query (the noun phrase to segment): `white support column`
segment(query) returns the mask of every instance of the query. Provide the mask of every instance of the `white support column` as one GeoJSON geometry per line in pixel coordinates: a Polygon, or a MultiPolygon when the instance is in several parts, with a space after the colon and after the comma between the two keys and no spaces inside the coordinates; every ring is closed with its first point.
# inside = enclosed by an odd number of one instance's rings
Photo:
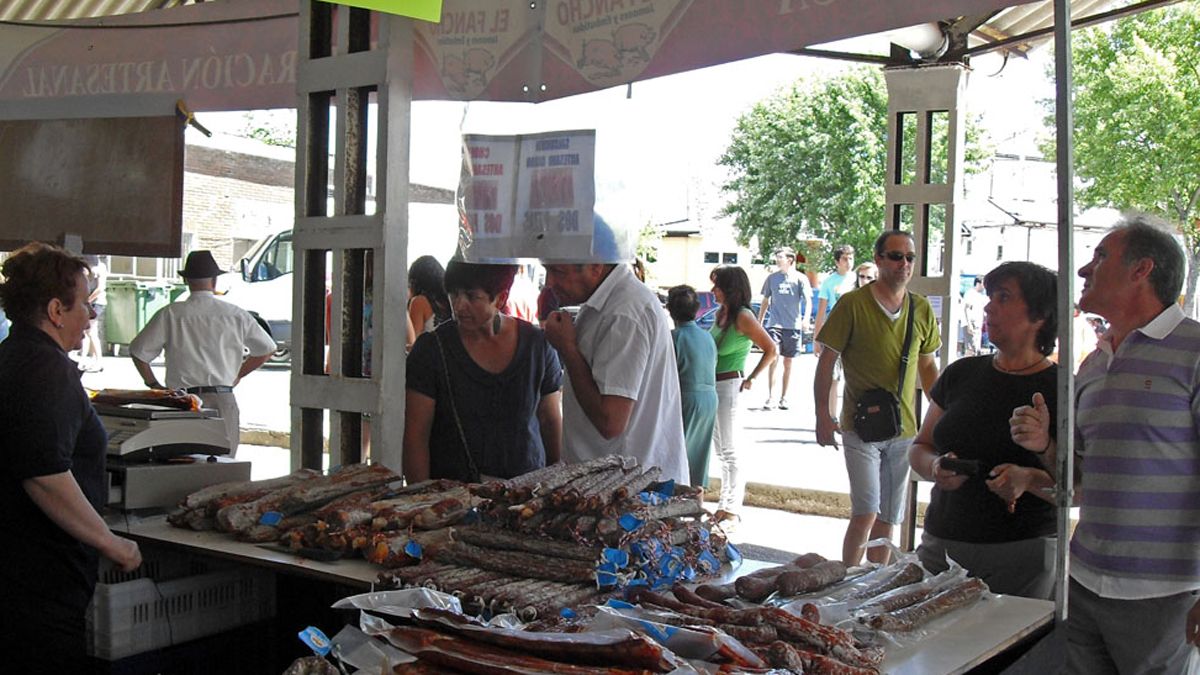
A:
{"type": "Polygon", "coordinates": [[[409,19],[311,0],[302,0],[297,64],[298,118],[296,177],[296,219],[293,243],[296,268],[293,306],[294,346],[291,390],[293,467],[321,468],[326,420],[328,416],[330,465],[365,460],[361,443],[363,414],[370,414],[370,459],[400,471],[404,412],[405,309],[408,231],[408,143],[412,69],[412,27],[409,19]],[[375,214],[366,214],[367,158],[373,150],[376,159],[378,192],[375,214]],[[363,364],[363,319],[367,290],[372,304],[372,347],[370,364],[363,364]],[[368,139],[367,106],[372,92],[378,104],[378,137],[368,139]],[[326,278],[331,292],[328,357],[325,332],[326,278]],[[378,26],[373,44],[371,24],[378,26]]]}
{"type": "MultiPolygon", "coordinates": [[[[942,347],[939,364],[942,369],[957,352],[958,330],[962,309],[958,302],[959,270],[956,254],[961,238],[961,225],[956,208],[963,195],[963,162],[965,143],[965,94],[968,70],[961,64],[942,64],[933,66],[897,67],[885,70],[888,93],[888,147],[885,191],[886,229],[911,231],[919,258],[909,289],[930,299],[940,323],[942,347]]],[[[915,473],[910,473],[907,507],[901,529],[901,548],[909,551],[914,547],[917,506],[915,473]]]]}
{"type": "Polygon", "coordinates": [[[965,140],[965,94],[968,70],[959,63],[933,66],[891,68],[885,71],[889,100],[887,173],[885,191],[887,229],[909,229],[914,235],[918,259],[910,290],[928,296],[940,312],[942,349],[940,366],[944,367],[957,350],[957,328],[962,310],[958,303],[959,266],[956,255],[961,239],[961,225],[956,208],[963,195],[962,181],[965,140]]]}

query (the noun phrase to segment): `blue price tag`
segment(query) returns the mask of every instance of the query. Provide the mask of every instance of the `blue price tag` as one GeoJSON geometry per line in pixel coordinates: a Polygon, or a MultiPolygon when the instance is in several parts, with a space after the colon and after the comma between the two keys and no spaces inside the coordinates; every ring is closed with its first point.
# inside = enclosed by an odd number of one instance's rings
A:
{"type": "Polygon", "coordinates": [[[328,637],[319,629],[313,626],[309,626],[298,633],[298,638],[312,650],[316,655],[324,657],[330,652],[332,646],[328,637]]]}
{"type": "Polygon", "coordinates": [[[618,521],[620,525],[625,531],[630,532],[640,528],[645,522],[631,514],[628,513],[621,516],[618,521]]]}
{"type": "Polygon", "coordinates": [[[623,568],[629,565],[629,555],[626,551],[619,549],[605,548],[602,555],[605,560],[619,568],[623,568]]]}
{"type": "Polygon", "coordinates": [[[261,525],[273,526],[278,524],[284,517],[282,513],[277,511],[269,511],[262,514],[259,521],[261,525]]]}
{"type": "Polygon", "coordinates": [[[417,559],[421,559],[423,555],[423,550],[420,544],[415,541],[410,540],[404,547],[404,552],[411,557],[417,559]]]}

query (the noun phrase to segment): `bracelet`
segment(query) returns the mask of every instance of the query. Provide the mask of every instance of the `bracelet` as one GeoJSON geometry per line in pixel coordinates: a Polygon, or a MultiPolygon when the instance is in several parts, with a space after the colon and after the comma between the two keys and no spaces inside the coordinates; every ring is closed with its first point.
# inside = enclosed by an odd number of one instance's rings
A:
{"type": "Polygon", "coordinates": [[[1051,445],[1053,442],[1053,437],[1048,435],[1048,440],[1046,446],[1040,451],[1031,451],[1035,454],[1042,455],[1049,451],[1051,445]]]}

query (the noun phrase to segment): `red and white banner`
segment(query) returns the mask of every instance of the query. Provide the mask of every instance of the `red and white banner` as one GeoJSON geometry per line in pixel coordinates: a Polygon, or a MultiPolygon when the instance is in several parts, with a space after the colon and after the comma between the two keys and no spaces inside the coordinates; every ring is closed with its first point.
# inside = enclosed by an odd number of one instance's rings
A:
{"type": "MultiPolygon", "coordinates": [[[[678,0],[445,0],[440,23],[414,21],[414,94],[417,99],[545,100],[698,68],[951,17],[984,13],[1022,3],[1002,0],[678,0]]],[[[297,0],[218,0],[197,5],[51,26],[0,25],[0,118],[63,116],[103,116],[163,113],[162,107],[181,97],[195,111],[294,107],[298,11],[297,0]]]]}

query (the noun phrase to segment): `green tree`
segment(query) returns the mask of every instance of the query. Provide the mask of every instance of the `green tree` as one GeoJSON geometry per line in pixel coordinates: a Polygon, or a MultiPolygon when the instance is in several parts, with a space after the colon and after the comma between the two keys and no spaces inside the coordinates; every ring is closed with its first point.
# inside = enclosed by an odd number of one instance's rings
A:
{"type": "MultiPolygon", "coordinates": [[[[884,183],[887,148],[887,91],[880,68],[863,67],[826,79],[799,82],[758,103],[738,120],[729,146],[718,162],[730,169],[731,177],[721,188],[734,196],[723,212],[734,217],[738,241],[746,246],[756,237],[759,255],[765,256],[780,245],[795,246],[799,240],[814,238],[824,241],[823,258],[830,260],[832,247],[847,242],[864,256],[882,229],[885,219],[884,183]]],[[[967,169],[977,170],[986,152],[977,125],[967,120],[967,169]]]]}
{"type": "Polygon", "coordinates": [[[1075,169],[1083,185],[1076,190],[1076,198],[1082,206],[1103,206],[1144,211],[1162,217],[1178,228],[1184,239],[1189,264],[1185,311],[1194,316],[1198,273],[1200,269],[1200,132],[1200,3],[1186,2],[1146,12],[1077,33],[1073,41],[1075,146],[1075,169]]]}

